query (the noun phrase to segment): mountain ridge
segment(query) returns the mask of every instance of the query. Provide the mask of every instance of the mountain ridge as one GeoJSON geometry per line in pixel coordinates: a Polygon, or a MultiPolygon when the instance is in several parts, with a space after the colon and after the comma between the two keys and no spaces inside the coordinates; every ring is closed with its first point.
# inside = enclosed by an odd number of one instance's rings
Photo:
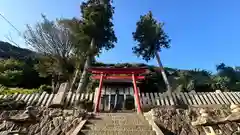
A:
{"type": "Polygon", "coordinates": [[[0,42],[0,59],[10,59],[8,58],[20,59],[20,60],[31,57],[36,56],[36,52],[32,51],[28,49],[17,47],[7,42],[1,41],[0,42]]]}

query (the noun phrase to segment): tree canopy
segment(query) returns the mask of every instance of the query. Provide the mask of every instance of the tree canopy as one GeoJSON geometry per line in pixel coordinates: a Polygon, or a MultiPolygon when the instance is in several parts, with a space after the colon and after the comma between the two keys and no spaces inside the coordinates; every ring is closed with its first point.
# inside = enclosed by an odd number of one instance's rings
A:
{"type": "Polygon", "coordinates": [[[117,41],[117,37],[116,37],[114,32],[113,27],[114,26],[112,22],[114,11],[111,0],[106,0],[103,2],[98,1],[100,0],[89,0],[87,1],[82,3],[80,7],[81,14],[81,18],[64,19],[60,20],[60,22],[70,29],[72,33],[75,37],[74,39],[76,39],[74,43],[76,44],[76,48],[80,48],[81,52],[89,51],[87,52],[91,54],[94,55],[100,54],[103,49],[108,50],[114,48],[114,43],[118,42],[117,41]],[[93,50],[90,49],[90,45],[93,38],[95,42],[93,50]]]}
{"type": "Polygon", "coordinates": [[[112,0],[101,0],[103,1],[95,0],[89,0],[87,1],[82,3],[80,7],[82,15],[82,17],[80,21],[81,28],[85,35],[87,35],[91,40],[93,37],[96,43],[96,47],[99,53],[103,49],[110,50],[108,49],[114,48],[114,43],[117,42],[117,37],[116,37],[114,32],[113,27],[114,26],[112,22],[114,12],[114,8],[112,5],[112,0]]]}
{"type": "Polygon", "coordinates": [[[141,16],[140,15],[140,19],[136,24],[136,30],[137,31],[133,32],[133,38],[138,44],[132,48],[134,53],[138,56],[143,58],[144,60],[148,61],[156,56],[156,52],[162,51],[160,50],[163,48],[170,48],[170,40],[165,32],[164,33],[163,27],[163,23],[160,23],[155,19],[154,18],[151,11],[145,15],[141,16]]]}
{"type": "Polygon", "coordinates": [[[146,15],[140,16],[140,20],[136,23],[136,31],[132,33],[133,37],[134,40],[137,41],[137,45],[132,48],[134,53],[139,57],[141,57],[146,61],[148,61],[156,57],[158,63],[160,68],[161,73],[167,89],[169,93],[173,90],[172,89],[169,82],[166,74],[164,70],[163,65],[160,58],[160,55],[157,53],[160,52],[162,48],[170,48],[170,40],[165,32],[164,33],[163,27],[163,23],[159,23],[153,16],[151,11],[149,11],[146,15]]]}
{"type": "Polygon", "coordinates": [[[108,50],[113,48],[114,47],[114,43],[117,42],[117,37],[116,37],[114,32],[113,27],[114,26],[112,22],[114,12],[114,8],[112,5],[112,1],[110,0],[105,0],[101,1],[97,0],[87,0],[86,2],[82,2],[81,7],[80,5],[81,14],[81,18],[79,19],[74,18],[70,21],[69,19],[61,21],[68,25],[70,29],[77,40],[79,51],[84,45],[84,50],[86,50],[86,59],[83,72],[82,73],[77,90],[78,92],[82,91],[86,88],[86,84],[88,80],[88,75],[86,69],[91,66],[92,62],[94,61],[94,57],[98,55],[102,52],[103,49],[108,50]]]}

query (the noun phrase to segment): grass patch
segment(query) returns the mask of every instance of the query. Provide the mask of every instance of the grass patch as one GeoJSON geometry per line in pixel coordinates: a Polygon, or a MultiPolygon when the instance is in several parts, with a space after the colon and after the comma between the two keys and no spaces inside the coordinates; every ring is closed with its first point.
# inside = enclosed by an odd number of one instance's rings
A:
{"type": "Polygon", "coordinates": [[[31,94],[36,93],[40,93],[43,92],[38,89],[31,89],[17,88],[8,88],[4,87],[6,88],[0,88],[0,95],[5,95],[20,94],[31,94]]]}

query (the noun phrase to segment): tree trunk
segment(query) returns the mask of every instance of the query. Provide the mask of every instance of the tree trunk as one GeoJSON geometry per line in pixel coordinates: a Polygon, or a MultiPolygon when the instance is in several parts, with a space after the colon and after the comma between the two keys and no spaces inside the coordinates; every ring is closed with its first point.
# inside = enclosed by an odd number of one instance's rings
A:
{"type": "Polygon", "coordinates": [[[93,39],[91,40],[90,49],[90,53],[87,57],[87,59],[85,63],[83,72],[80,79],[77,90],[78,93],[82,92],[86,87],[87,79],[88,81],[88,76],[87,69],[91,66],[92,58],[93,57],[92,52],[95,47],[95,40],[93,39]]]}
{"type": "Polygon", "coordinates": [[[55,79],[54,76],[55,75],[52,75],[51,82],[52,92],[55,93],[55,80],[53,79],[55,79]]]}
{"type": "Polygon", "coordinates": [[[161,73],[163,77],[163,79],[166,85],[168,92],[171,93],[172,92],[171,87],[168,80],[165,72],[162,64],[160,58],[160,54],[159,56],[158,52],[155,52],[156,58],[160,68],[161,73]]]}
{"type": "Polygon", "coordinates": [[[77,80],[78,74],[79,76],[79,70],[80,72],[79,68],[80,67],[78,67],[75,72],[74,77],[73,75],[73,79],[70,86],[70,90],[68,91],[72,92],[73,90],[73,88],[77,80]]]}
{"type": "Polygon", "coordinates": [[[60,80],[61,82],[60,77],[60,75],[57,75],[55,82],[55,92],[57,93],[59,89],[60,85],[60,80]]]}
{"type": "Polygon", "coordinates": [[[57,93],[58,91],[57,87],[58,83],[58,81],[57,77],[58,79],[57,75],[52,75],[51,83],[52,87],[51,85],[52,89],[52,93],[57,93]]]}

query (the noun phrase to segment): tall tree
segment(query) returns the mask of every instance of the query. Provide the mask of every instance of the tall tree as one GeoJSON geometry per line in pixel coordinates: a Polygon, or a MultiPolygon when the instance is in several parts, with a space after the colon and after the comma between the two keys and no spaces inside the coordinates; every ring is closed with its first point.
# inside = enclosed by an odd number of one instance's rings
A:
{"type": "Polygon", "coordinates": [[[77,93],[83,91],[86,87],[86,83],[88,79],[88,75],[86,69],[91,66],[91,64],[94,58],[94,56],[98,55],[103,49],[108,50],[114,47],[114,43],[117,42],[117,39],[114,32],[113,27],[114,26],[112,22],[114,12],[114,8],[112,5],[112,1],[110,0],[89,0],[87,1],[82,3],[81,6],[82,19],[79,21],[80,29],[80,33],[76,34],[82,36],[83,41],[88,41],[90,45],[88,51],[87,57],[82,75],[80,79],[79,85],[77,89],[77,93]]]}
{"type": "Polygon", "coordinates": [[[137,31],[133,32],[133,39],[139,43],[134,47],[132,48],[134,53],[139,57],[141,57],[145,60],[148,61],[156,57],[157,61],[159,65],[160,69],[162,75],[167,88],[168,92],[171,92],[171,87],[168,80],[161,61],[160,56],[158,52],[160,52],[162,48],[170,48],[170,40],[166,33],[164,32],[163,27],[163,23],[158,22],[153,16],[151,11],[145,15],[141,16],[140,15],[140,19],[136,24],[136,30],[137,31]]]}
{"type": "Polygon", "coordinates": [[[72,65],[71,61],[73,50],[73,45],[70,39],[71,34],[68,29],[67,29],[55,21],[51,21],[47,19],[44,15],[42,15],[43,21],[36,24],[35,27],[30,27],[32,26],[27,25],[27,29],[24,34],[24,37],[27,44],[31,46],[34,50],[38,52],[40,57],[39,62],[37,65],[37,68],[40,74],[46,77],[47,76],[52,76],[52,86],[54,91],[59,86],[59,82],[62,78],[66,79],[72,71],[73,63],[72,65]]]}
{"type": "Polygon", "coordinates": [[[89,54],[89,45],[90,47],[89,40],[90,42],[89,37],[84,34],[81,28],[81,21],[76,18],[72,18],[74,19],[62,19],[58,21],[61,24],[65,27],[69,29],[71,33],[71,40],[73,44],[74,51],[75,65],[75,69],[74,74],[72,78],[72,81],[70,85],[70,91],[73,91],[75,85],[81,73],[81,70],[83,67],[87,57],[87,54],[89,54]]]}

